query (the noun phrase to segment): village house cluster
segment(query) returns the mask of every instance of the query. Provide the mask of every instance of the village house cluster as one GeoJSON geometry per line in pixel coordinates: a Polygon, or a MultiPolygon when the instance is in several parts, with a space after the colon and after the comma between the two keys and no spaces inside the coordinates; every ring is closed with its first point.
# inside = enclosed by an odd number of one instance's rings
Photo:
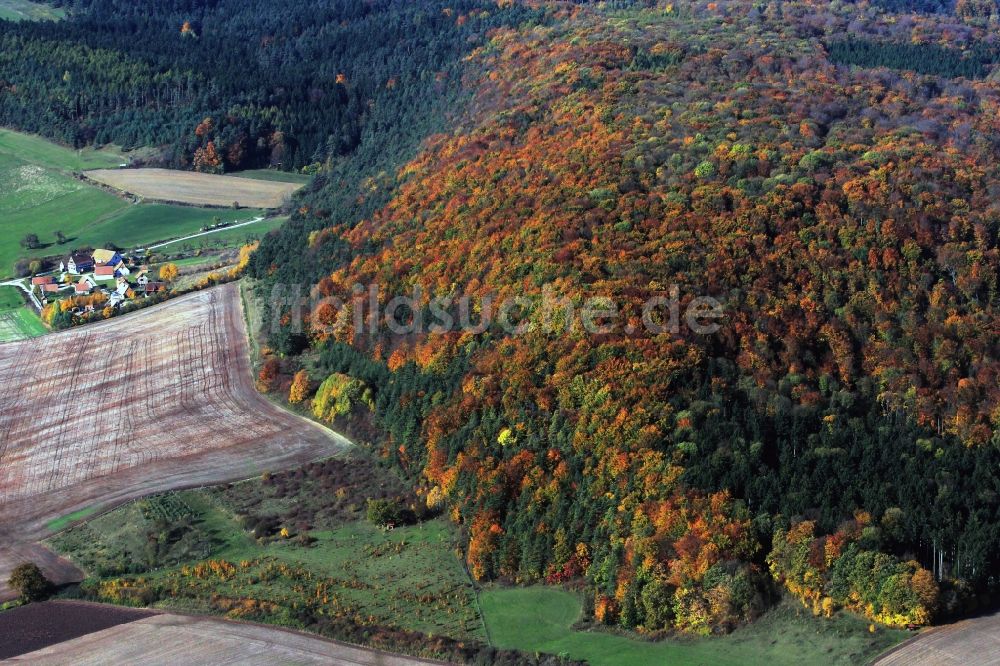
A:
{"type": "MultiPolygon", "coordinates": [[[[32,288],[37,294],[42,305],[48,304],[51,299],[62,299],[66,297],[103,295],[107,299],[100,306],[116,308],[133,299],[152,296],[167,289],[166,283],[150,280],[147,267],[136,257],[124,257],[116,250],[98,249],[90,253],[77,251],[59,263],[58,269],[46,274],[34,276],[31,281],[32,288]]],[[[95,305],[89,304],[85,308],[93,309],[95,305]]]]}

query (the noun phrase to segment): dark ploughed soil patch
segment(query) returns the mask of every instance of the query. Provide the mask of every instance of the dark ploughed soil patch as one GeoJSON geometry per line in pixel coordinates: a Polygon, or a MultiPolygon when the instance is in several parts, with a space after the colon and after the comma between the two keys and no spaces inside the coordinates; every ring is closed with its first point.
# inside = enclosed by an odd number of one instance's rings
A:
{"type": "Polygon", "coordinates": [[[0,613],[0,660],[27,653],[115,626],[148,617],[155,614],[147,611],[68,601],[36,603],[0,613]]]}

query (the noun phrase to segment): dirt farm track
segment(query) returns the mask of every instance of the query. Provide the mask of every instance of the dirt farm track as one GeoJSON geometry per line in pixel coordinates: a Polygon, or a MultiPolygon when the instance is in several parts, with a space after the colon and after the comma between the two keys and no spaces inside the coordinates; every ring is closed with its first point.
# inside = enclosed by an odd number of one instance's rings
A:
{"type": "Polygon", "coordinates": [[[217,206],[230,207],[235,201],[245,208],[278,208],[302,185],[236,177],[152,168],[137,169],[108,169],[87,171],[84,175],[94,181],[121,191],[150,200],[180,203],[202,206],[217,206]]]}
{"type": "Polygon", "coordinates": [[[189,295],[137,313],[33,340],[0,345],[0,600],[11,596],[5,584],[11,568],[28,559],[36,562],[60,583],[80,575],[73,567],[36,544],[49,534],[47,522],[86,508],[107,508],[148,493],[238,479],[332,455],[350,444],[343,438],[272,404],[257,393],[252,382],[247,339],[238,286],[231,284],[189,295]]]}

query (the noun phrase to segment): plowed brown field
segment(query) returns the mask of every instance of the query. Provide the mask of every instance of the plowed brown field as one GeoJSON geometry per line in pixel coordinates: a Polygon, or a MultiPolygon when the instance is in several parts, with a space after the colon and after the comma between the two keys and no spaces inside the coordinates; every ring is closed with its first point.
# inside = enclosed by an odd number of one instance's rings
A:
{"type": "Polygon", "coordinates": [[[183,664],[237,665],[241,666],[283,664],[339,666],[428,666],[441,663],[365,649],[279,628],[230,622],[216,619],[165,614],[158,614],[73,639],[11,659],[9,663],[23,663],[35,666],[72,664],[76,665],[135,664],[172,666],[183,664]]]}
{"type": "Polygon", "coordinates": [[[1000,663],[1000,614],[993,614],[928,629],[918,636],[902,644],[875,661],[873,666],[993,666],[1000,663]]]}
{"type": "Polygon", "coordinates": [[[155,168],[139,169],[108,169],[88,171],[84,173],[90,179],[118,190],[152,200],[206,206],[231,206],[235,201],[245,208],[276,208],[281,206],[302,184],[287,183],[155,168]]]}
{"type": "Polygon", "coordinates": [[[346,440],[268,402],[254,390],[238,286],[232,284],[190,295],[131,315],[33,340],[0,345],[0,599],[11,595],[5,584],[10,568],[29,558],[59,581],[73,580],[75,570],[34,543],[48,535],[47,522],[91,506],[109,507],[148,493],[238,479],[332,455],[350,444],[346,440]]]}

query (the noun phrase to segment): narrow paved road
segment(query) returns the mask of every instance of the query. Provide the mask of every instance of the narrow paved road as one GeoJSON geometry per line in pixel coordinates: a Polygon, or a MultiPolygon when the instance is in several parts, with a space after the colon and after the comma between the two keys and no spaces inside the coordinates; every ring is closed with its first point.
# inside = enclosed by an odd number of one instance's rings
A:
{"type": "Polygon", "coordinates": [[[200,237],[251,225],[263,221],[265,218],[261,216],[248,221],[211,230],[152,245],[147,248],[136,250],[140,254],[148,250],[152,250],[172,244],[200,237]]]}

